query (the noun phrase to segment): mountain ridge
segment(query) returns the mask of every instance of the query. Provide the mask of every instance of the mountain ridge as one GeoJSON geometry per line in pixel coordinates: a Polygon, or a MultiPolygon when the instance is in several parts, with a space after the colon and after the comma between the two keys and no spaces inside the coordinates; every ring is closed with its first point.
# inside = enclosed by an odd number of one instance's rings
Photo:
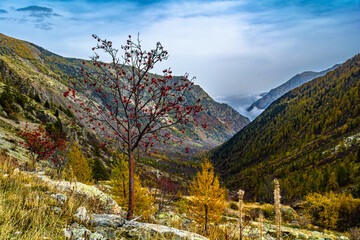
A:
{"type": "Polygon", "coordinates": [[[285,94],[287,92],[295,88],[300,86],[305,83],[318,77],[320,77],[324,75],[328,72],[333,70],[342,65],[340,64],[336,64],[330,68],[327,69],[319,72],[311,71],[305,71],[301,73],[297,74],[284,83],[277,87],[272,89],[267,93],[265,94],[259,99],[252,104],[251,105],[247,110],[248,112],[252,111],[255,107],[259,109],[265,109],[274,101],[278,98],[285,94]]]}

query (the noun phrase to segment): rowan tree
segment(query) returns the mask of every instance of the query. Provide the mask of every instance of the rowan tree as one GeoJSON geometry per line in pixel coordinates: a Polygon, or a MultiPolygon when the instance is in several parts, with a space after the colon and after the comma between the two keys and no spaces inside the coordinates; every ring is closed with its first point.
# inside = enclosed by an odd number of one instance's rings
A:
{"type": "Polygon", "coordinates": [[[67,161],[65,167],[64,178],[67,180],[75,180],[79,182],[81,182],[85,184],[91,184],[95,181],[92,177],[92,170],[90,160],[85,157],[83,153],[79,148],[78,146],[74,145],[70,148],[70,149],[66,156],[67,161]]]}
{"type": "Polygon", "coordinates": [[[57,153],[66,149],[66,143],[64,138],[60,135],[55,132],[50,133],[45,130],[42,125],[31,129],[27,123],[24,130],[20,130],[18,133],[19,136],[25,140],[19,144],[23,145],[23,147],[27,149],[27,153],[31,159],[31,167],[33,170],[37,161],[44,160],[52,160],[54,163],[56,165],[63,161],[63,157],[57,153]]]}
{"type": "Polygon", "coordinates": [[[219,222],[222,214],[226,205],[225,196],[225,189],[221,187],[217,176],[214,175],[213,167],[206,157],[201,165],[201,172],[198,172],[196,177],[189,186],[189,190],[190,198],[188,207],[189,213],[198,223],[204,225],[205,234],[208,230],[208,224],[210,223],[219,222]]]}
{"type": "MultiPolygon", "coordinates": [[[[139,38],[134,42],[130,36],[125,45],[121,47],[123,54],[118,58],[118,49],[113,48],[111,41],[101,39],[93,34],[94,39],[98,41],[97,46],[93,48],[94,55],[91,59],[91,64],[83,62],[84,66],[81,70],[81,85],[86,87],[82,92],[86,96],[78,98],[78,91],[80,91],[80,85],[73,81],[74,87],[63,93],[65,97],[70,97],[73,101],[79,103],[74,111],[80,115],[80,119],[85,119],[91,128],[99,133],[103,133],[107,140],[102,146],[111,143],[115,144],[120,151],[128,156],[129,180],[129,195],[127,219],[133,219],[134,201],[134,150],[140,148],[150,154],[149,150],[158,142],[164,143],[170,141],[177,141],[172,137],[170,129],[175,127],[184,133],[185,126],[196,121],[196,114],[202,110],[199,98],[197,103],[191,104],[184,98],[185,92],[192,90],[193,79],[189,79],[188,74],[180,78],[173,78],[171,69],[164,69],[161,75],[155,75],[150,73],[156,63],[168,59],[168,53],[163,47],[160,42],[156,43],[155,48],[149,51],[143,50],[139,38]],[[101,62],[97,51],[104,51],[111,59],[110,63],[101,62]]],[[[69,76],[71,81],[73,76],[69,76]]]]}

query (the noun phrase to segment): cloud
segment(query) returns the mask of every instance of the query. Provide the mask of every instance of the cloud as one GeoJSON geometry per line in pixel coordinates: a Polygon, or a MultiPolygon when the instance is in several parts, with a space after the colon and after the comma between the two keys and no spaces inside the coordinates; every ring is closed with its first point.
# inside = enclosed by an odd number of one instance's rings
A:
{"type": "Polygon", "coordinates": [[[49,18],[54,16],[57,17],[58,17],[62,16],[56,13],[52,13],[38,12],[33,12],[33,13],[29,15],[31,17],[44,19],[45,18],[49,18]]]}
{"type": "Polygon", "coordinates": [[[0,30],[6,34],[33,42],[59,54],[65,56],[87,58],[92,54],[90,50],[93,45],[91,34],[95,33],[102,37],[113,41],[115,47],[120,48],[128,34],[135,36],[139,33],[144,49],[151,49],[159,40],[170,53],[169,61],[160,63],[157,72],[170,66],[177,75],[187,72],[197,77],[196,83],[205,89],[211,96],[238,96],[271,89],[281,84],[296,74],[308,70],[322,70],[347,59],[359,52],[360,30],[360,6],[357,0],[318,0],[308,1],[298,0],[290,1],[268,0],[214,0],[210,1],[200,0],[165,0],[155,1],[147,0],[145,5],[141,0],[37,0],[36,5],[28,6],[28,0],[7,1],[1,7],[9,10],[9,17],[0,22],[0,30]]]}
{"type": "Polygon", "coordinates": [[[50,13],[54,10],[53,9],[45,7],[35,6],[27,6],[29,7],[21,8],[16,9],[16,11],[24,11],[37,12],[50,13]]]}
{"type": "Polygon", "coordinates": [[[8,13],[6,10],[2,9],[0,9],[0,14],[3,14],[8,13]]]}
{"type": "Polygon", "coordinates": [[[52,25],[54,25],[48,22],[44,22],[42,23],[35,24],[36,27],[43,30],[50,30],[52,29],[52,25]]]}
{"type": "Polygon", "coordinates": [[[60,17],[61,15],[54,12],[52,8],[45,7],[33,5],[34,6],[30,6],[22,8],[17,8],[16,10],[17,12],[21,12],[30,13],[26,16],[34,19],[32,21],[26,18],[22,18],[21,21],[25,22],[28,21],[35,22],[35,27],[40,29],[43,30],[50,30],[53,28],[53,24],[49,22],[46,22],[45,19],[48,19],[54,17],[60,17]]]}

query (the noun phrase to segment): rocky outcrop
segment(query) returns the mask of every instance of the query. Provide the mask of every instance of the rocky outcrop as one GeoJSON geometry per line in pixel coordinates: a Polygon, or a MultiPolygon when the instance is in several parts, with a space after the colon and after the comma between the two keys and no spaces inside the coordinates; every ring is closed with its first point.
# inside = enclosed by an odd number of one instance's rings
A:
{"type": "Polygon", "coordinates": [[[94,186],[87,185],[79,182],[59,181],[52,180],[44,175],[41,174],[37,176],[49,185],[53,187],[58,191],[64,193],[72,193],[79,194],[85,196],[89,198],[96,198],[101,203],[101,207],[104,212],[111,214],[123,214],[120,206],[107,194],[101,191],[94,186]]]}
{"type": "Polygon", "coordinates": [[[102,214],[92,214],[88,217],[91,219],[87,227],[83,226],[78,223],[73,224],[67,228],[63,229],[63,234],[70,239],[75,240],[84,238],[85,236],[90,239],[97,240],[110,239],[108,240],[123,239],[139,239],[146,240],[157,239],[180,240],[207,240],[206,237],[190,232],[156,224],[144,223],[133,221],[127,221],[118,215],[102,214]]]}

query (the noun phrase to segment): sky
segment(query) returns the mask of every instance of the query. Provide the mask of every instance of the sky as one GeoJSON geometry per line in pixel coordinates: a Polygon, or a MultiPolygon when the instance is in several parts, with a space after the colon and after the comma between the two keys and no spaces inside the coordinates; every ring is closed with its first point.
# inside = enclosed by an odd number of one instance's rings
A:
{"type": "Polygon", "coordinates": [[[97,44],[90,35],[94,34],[112,41],[117,49],[126,42],[128,35],[139,36],[144,48],[151,49],[159,40],[169,52],[170,57],[154,70],[158,72],[170,66],[176,75],[187,73],[196,77],[196,82],[216,100],[226,102],[230,99],[252,97],[276,87],[289,79],[296,74],[305,71],[320,71],[347,60],[360,52],[360,0],[341,0],[337,1],[325,0],[289,0],[285,1],[275,0],[205,1],[186,0],[166,1],[161,0],[129,1],[105,0],[0,0],[0,32],[9,36],[32,42],[62,56],[88,59],[92,54],[91,48],[97,44]]]}

